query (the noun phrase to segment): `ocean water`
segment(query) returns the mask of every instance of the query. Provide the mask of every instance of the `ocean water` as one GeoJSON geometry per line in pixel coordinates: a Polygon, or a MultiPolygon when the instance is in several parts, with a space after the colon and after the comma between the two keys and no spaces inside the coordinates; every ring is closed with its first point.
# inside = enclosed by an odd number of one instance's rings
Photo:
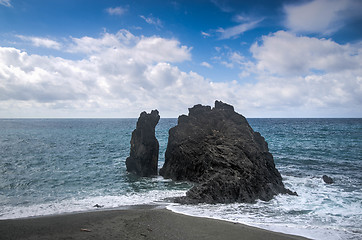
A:
{"type": "MultiPolygon", "coordinates": [[[[298,196],[279,195],[269,202],[258,201],[254,204],[200,204],[195,206],[181,205],[168,202],[166,198],[184,195],[192,185],[186,182],[175,182],[158,177],[150,178],[140,178],[126,172],[125,161],[129,154],[131,134],[135,127],[137,119],[0,119],[0,219],[8,219],[95,210],[94,204],[101,205],[105,208],[118,208],[138,204],[162,204],[173,211],[196,216],[201,216],[238,222],[271,230],[300,235],[315,239],[362,239],[362,119],[248,119],[251,126],[266,138],[278,169],[281,173],[286,186],[300,195],[298,196]],[[321,177],[325,174],[333,178],[336,183],[329,185],[324,183],[321,177]]],[[[163,165],[168,135],[168,129],[176,125],[178,119],[161,119],[156,129],[156,135],[160,144],[159,168],[163,165]]]]}

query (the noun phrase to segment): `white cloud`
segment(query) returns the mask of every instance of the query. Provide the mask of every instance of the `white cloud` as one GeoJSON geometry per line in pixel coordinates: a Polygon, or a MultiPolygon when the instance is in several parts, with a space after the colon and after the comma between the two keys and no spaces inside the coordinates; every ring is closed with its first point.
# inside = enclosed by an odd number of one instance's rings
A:
{"type": "Polygon", "coordinates": [[[202,66],[209,68],[212,68],[212,65],[210,63],[206,62],[202,62],[201,65],[202,66]]]}
{"type": "Polygon", "coordinates": [[[222,47],[224,48],[216,47],[215,48],[216,52],[217,50],[218,56],[214,57],[213,60],[228,68],[232,69],[236,67],[240,68],[244,68],[249,64],[249,60],[246,59],[240,52],[234,51],[229,47],[227,46],[222,47]]]}
{"type": "Polygon", "coordinates": [[[362,9],[362,5],[361,1],[355,0],[315,0],[300,4],[286,5],[284,8],[286,15],[286,20],[285,25],[294,32],[309,33],[319,33],[327,35],[335,32],[345,25],[348,19],[360,16],[362,9]]]}
{"type": "Polygon", "coordinates": [[[85,37],[79,38],[72,38],[73,44],[68,49],[69,52],[76,53],[84,53],[90,55],[97,55],[110,52],[118,56],[127,56],[138,62],[145,62],[149,63],[162,61],[169,62],[180,62],[191,59],[191,55],[190,53],[191,49],[186,46],[181,46],[179,41],[172,39],[167,39],[155,36],[149,37],[139,37],[135,36],[126,30],[122,30],[115,34],[106,33],[100,38],[85,37]]]}
{"type": "Polygon", "coordinates": [[[341,73],[336,73],[320,75],[310,75],[303,77],[273,77],[269,76],[260,80],[256,85],[249,85],[249,89],[253,94],[248,95],[250,103],[256,108],[276,111],[279,105],[280,110],[289,116],[320,117],[347,116],[361,116],[362,112],[360,109],[362,102],[362,87],[360,77],[361,71],[357,71],[349,74],[341,73]]]}
{"type": "Polygon", "coordinates": [[[360,57],[362,53],[362,48],[357,46],[339,45],[330,40],[298,37],[290,33],[280,32],[264,37],[262,43],[252,48],[255,59],[254,65],[237,51],[230,51],[227,55],[227,61],[235,66],[243,67],[242,76],[253,75],[259,81],[240,83],[227,79],[223,82],[213,82],[194,72],[185,72],[173,64],[191,59],[190,48],[182,45],[177,40],[161,38],[156,36],[136,36],[127,31],[123,30],[115,34],[106,33],[98,38],[85,37],[81,38],[72,38],[73,44],[67,47],[75,53],[84,53],[84,58],[77,60],[71,60],[58,57],[51,57],[35,55],[13,48],[0,47],[0,117],[137,117],[141,111],[158,108],[162,117],[174,117],[187,112],[187,108],[198,103],[212,105],[216,98],[234,105],[236,110],[248,117],[318,117],[349,116],[362,117],[362,71],[360,57]],[[295,70],[281,74],[289,68],[287,63],[300,53],[293,53],[292,46],[320,55],[326,54],[326,59],[311,55],[306,55],[305,62],[310,56],[312,63],[329,72],[318,74],[309,69],[310,63],[295,74],[291,74],[295,70]],[[335,56],[342,57],[341,66],[333,71],[335,64],[335,56]],[[283,45],[286,37],[295,44],[283,45]],[[351,65],[347,67],[342,64],[347,59],[351,65]],[[273,63],[273,54],[277,61],[273,63]]]}
{"type": "MultiPolygon", "coordinates": [[[[188,85],[194,85],[198,82],[206,83],[202,77],[194,73],[185,73],[170,64],[191,59],[190,48],[181,45],[177,40],[160,38],[155,36],[149,37],[137,37],[126,31],[121,31],[116,34],[107,33],[99,38],[84,37],[80,38],[72,38],[74,43],[68,48],[74,53],[83,52],[86,56],[80,60],[70,60],[44,56],[32,55],[14,48],[6,48],[0,47],[0,116],[8,116],[21,115],[28,109],[33,109],[28,114],[34,114],[38,111],[50,113],[68,110],[85,114],[92,114],[97,117],[97,111],[102,111],[104,115],[108,111],[117,111],[118,116],[136,116],[146,108],[153,108],[173,102],[189,102],[194,98],[183,97],[175,98],[176,95],[182,92],[186,94],[194,89],[188,90],[188,85]]],[[[172,105],[168,105],[168,109],[172,109],[172,105]]]]}
{"type": "Polygon", "coordinates": [[[190,50],[192,49],[185,46],[180,46],[180,43],[176,40],[171,40],[158,37],[152,37],[146,38],[142,37],[132,50],[135,51],[135,54],[139,60],[147,61],[148,60],[160,62],[160,61],[175,62],[179,62],[191,59],[190,50]]]}
{"type": "Polygon", "coordinates": [[[163,25],[162,21],[158,18],[150,16],[151,17],[146,17],[142,15],[140,17],[146,21],[147,23],[155,26],[159,28],[162,28],[163,26],[163,25]]]}
{"type": "Polygon", "coordinates": [[[212,36],[211,35],[211,34],[201,31],[201,35],[205,38],[212,36]]]}
{"type": "Polygon", "coordinates": [[[1,100],[14,100],[25,101],[32,100],[45,103],[60,100],[72,100],[81,99],[86,97],[85,93],[86,89],[85,85],[80,82],[73,80],[83,75],[87,74],[84,70],[80,69],[71,61],[59,58],[48,57],[44,57],[36,55],[30,55],[17,49],[11,48],[0,48],[0,84],[1,100]]]}
{"type": "Polygon", "coordinates": [[[12,7],[11,2],[11,0],[0,0],[0,5],[2,5],[8,7],[12,7]]]}
{"type": "Polygon", "coordinates": [[[245,62],[245,57],[240,54],[241,53],[236,52],[233,52],[230,54],[230,58],[231,62],[236,63],[240,65],[243,64],[244,60],[245,62]]]}
{"type": "Polygon", "coordinates": [[[73,43],[68,46],[67,51],[73,53],[78,53],[93,54],[101,52],[111,48],[115,49],[116,48],[127,48],[127,46],[134,45],[135,42],[139,40],[139,38],[135,36],[126,30],[121,30],[115,34],[104,33],[101,38],[95,38],[86,36],[81,38],[72,38],[73,43]]]}
{"type": "Polygon", "coordinates": [[[261,45],[255,43],[251,48],[252,55],[257,61],[257,67],[259,71],[266,71],[281,75],[303,75],[312,73],[316,71],[329,72],[339,72],[345,70],[350,70],[357,69],[362,67],[362,58],[361,49],[348,44],[344,45],[341,45],[329,39],[320,39],[309,37],[299,37],[294,34],[283,31],[279,31],[275,33],[264,37],[261,45]]]}
{"type": "Polygon", "coordinates": [[[36,46],[37,47],[42,47],[54,49],[59,50],[62,46],[62,44],[54,40],[46,38],[37,37],[25,36],[21,35],[17,35],[17,37],[25,41],[30,41],[32,45],[36,46]]]}
{"type": "Polygon", "coordinates": [[[250,48],[256,63],[250,65],[241,75],[253,74],[257,76],[258,82],[254,84],[246,84],[244,88],[254,94],[243,93],[248,96],[250,101],[255,108],[274,109],[278,106],[285,112],[289,112],[290,116],[306,116],[317,117],[322,115],[328,117],[349,115],[357,117],[362,115],[362,90],[362,44],[352,45],[348,44],[342,45],[328,39],[320,39],[308,37],[299,37],[291,33],[280,31],[268,36],[264,36],[261,44],[255,44],[250,48]]]}
{"type": "Polygon", "coordinates": [[[240,82],[218,82],[211,85],[219,90],[215,94],[235,105],[236,109],[247,116],[278,117],[332,117],[351,116],[358,117],[362,116],[362,43],[354,45],[349,44],[341,45],[329,39],[320,39],[308,37],[300,37],[284,31],[280,31],[263,37],[260,43],[255,43],[251,48],[253,62],[238,52],[228,48],[218,48],[219,62],[229,68],[240,69],[240,82]]]}
{"type": "Polygon", "coordinates": [[[226,67],[229,68],[234,68],[234,64],[230,62],[224,61],[219,62],[226,67]]]}
{"type": "Polygon", "coordinates": [[[221,33],[220,39],[227,39],[236,37],[243,33],[247,31],[255,28],[262,20],[263,19],[240,24],[236,26],[225,29],[221,28],[218,29],[217,32],[221,33]]]}
{"type": "Polygon", "coordinates": [[[112,8],[112,7],[106,9],[106,12],[110,15],[116,15],[120,16],[124,14],[127,10],[127,9],[120,6],[116,7],[112,8]]]}

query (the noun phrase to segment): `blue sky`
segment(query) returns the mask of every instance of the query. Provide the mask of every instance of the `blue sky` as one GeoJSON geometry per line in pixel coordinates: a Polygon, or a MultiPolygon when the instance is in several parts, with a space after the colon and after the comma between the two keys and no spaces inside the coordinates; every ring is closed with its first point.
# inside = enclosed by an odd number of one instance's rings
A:
{"type": "Polygon", "coordinates": [[[236,110],[247,117],[362,117],[362,0],[236,1],[227,0],[157,1],[18,0],[0,0],[0,118],[23,117],[137,117],[140,112],[158,108],[162,117],[176,117],[187,112],[187,108],[199,103],[211,106],[216,99],[235,105],[236,110]]]}

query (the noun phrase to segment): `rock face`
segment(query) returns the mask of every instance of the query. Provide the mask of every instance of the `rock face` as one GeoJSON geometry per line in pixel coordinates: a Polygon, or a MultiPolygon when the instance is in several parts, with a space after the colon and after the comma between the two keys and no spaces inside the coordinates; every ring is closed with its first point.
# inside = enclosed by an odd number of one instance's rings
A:
{"type": "Polygon", "coordinates": [[[217,101],[213,109],[209,106],[196,105],[189,109],[189,116],[181,115],[178,119],[178,125],[170,129],[164,165],[159,172],[163,177],[175,180],[184,180],[196,183],[187,193],[185,197],[176,200],[182,203],[220,203],[243,202],[253,202],[257,199],[268,201],[275,195],[281,193],[296,194],[285,188],[280,174],[275,166],[272,154],[268,151],[268,145],[260,133],[254,131],[243,116],[235,112],[233,106],[217,101]]]}
{"type": "Polygon", "coordinates": [[[331,184],[334,183],[333,179],[330,177],[326,175],[323,175],[322,177],[323,181],[327,184],[331,184]]]}
{"type": "Polygon", "coordinates": [[[141,113],[137,123],[136,129],[132,133],[130,155],[126,160],[126,166],[128,171],[143,177],[149,177],[147,176],[157,175],[158,165],[159,144],[155,136],[155,128],[160,118],[158,110],[152,110],[150,114],[143,112],[141,113]]]}

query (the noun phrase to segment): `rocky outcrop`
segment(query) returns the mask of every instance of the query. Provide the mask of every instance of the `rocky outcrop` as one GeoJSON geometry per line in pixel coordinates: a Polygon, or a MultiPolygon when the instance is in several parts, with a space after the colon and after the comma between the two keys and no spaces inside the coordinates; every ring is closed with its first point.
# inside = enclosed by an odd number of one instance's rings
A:
{"type": "Polygon", "coordinates": [[[126,160],[126,166],[128,171],[143,177],[149,177],[147,176],[157,175],[158,166],[159,144],[155,136],[155,128],[160,118],[158,110],[152,110],[150,114],[143,112],[141,113],[137,123],[136,129],[132,133],[131,141],[130,156],[126,160]]]}
{"type": "Polygon", "coordinates": [[[243,116],[235,112],[233,106],[217,101],[213,109],[209,106],[196,105],[189,109],[189,116],[181,115],[178,119],[178,125],[169,130],[169,137],[164,164],[159,173],[167,179],[192,181],[196,184],[187,192],[186,196],[176,200],[182,203],[220,203],[243,202],[252,202],[258,199],[269,201],[275,194],[283,193],[296,194],[285,188],[280,174],[275,166],[272,154],[268,151],[268,145],[260,133],[254,131],[243,116]]]}
{"type": "Polygon", "coordinates": [[[323,181],[327,184],[330,184],[334,183],[334,180],[330,177],[326,175],[323,175],[322,177],[323,181]]]}

